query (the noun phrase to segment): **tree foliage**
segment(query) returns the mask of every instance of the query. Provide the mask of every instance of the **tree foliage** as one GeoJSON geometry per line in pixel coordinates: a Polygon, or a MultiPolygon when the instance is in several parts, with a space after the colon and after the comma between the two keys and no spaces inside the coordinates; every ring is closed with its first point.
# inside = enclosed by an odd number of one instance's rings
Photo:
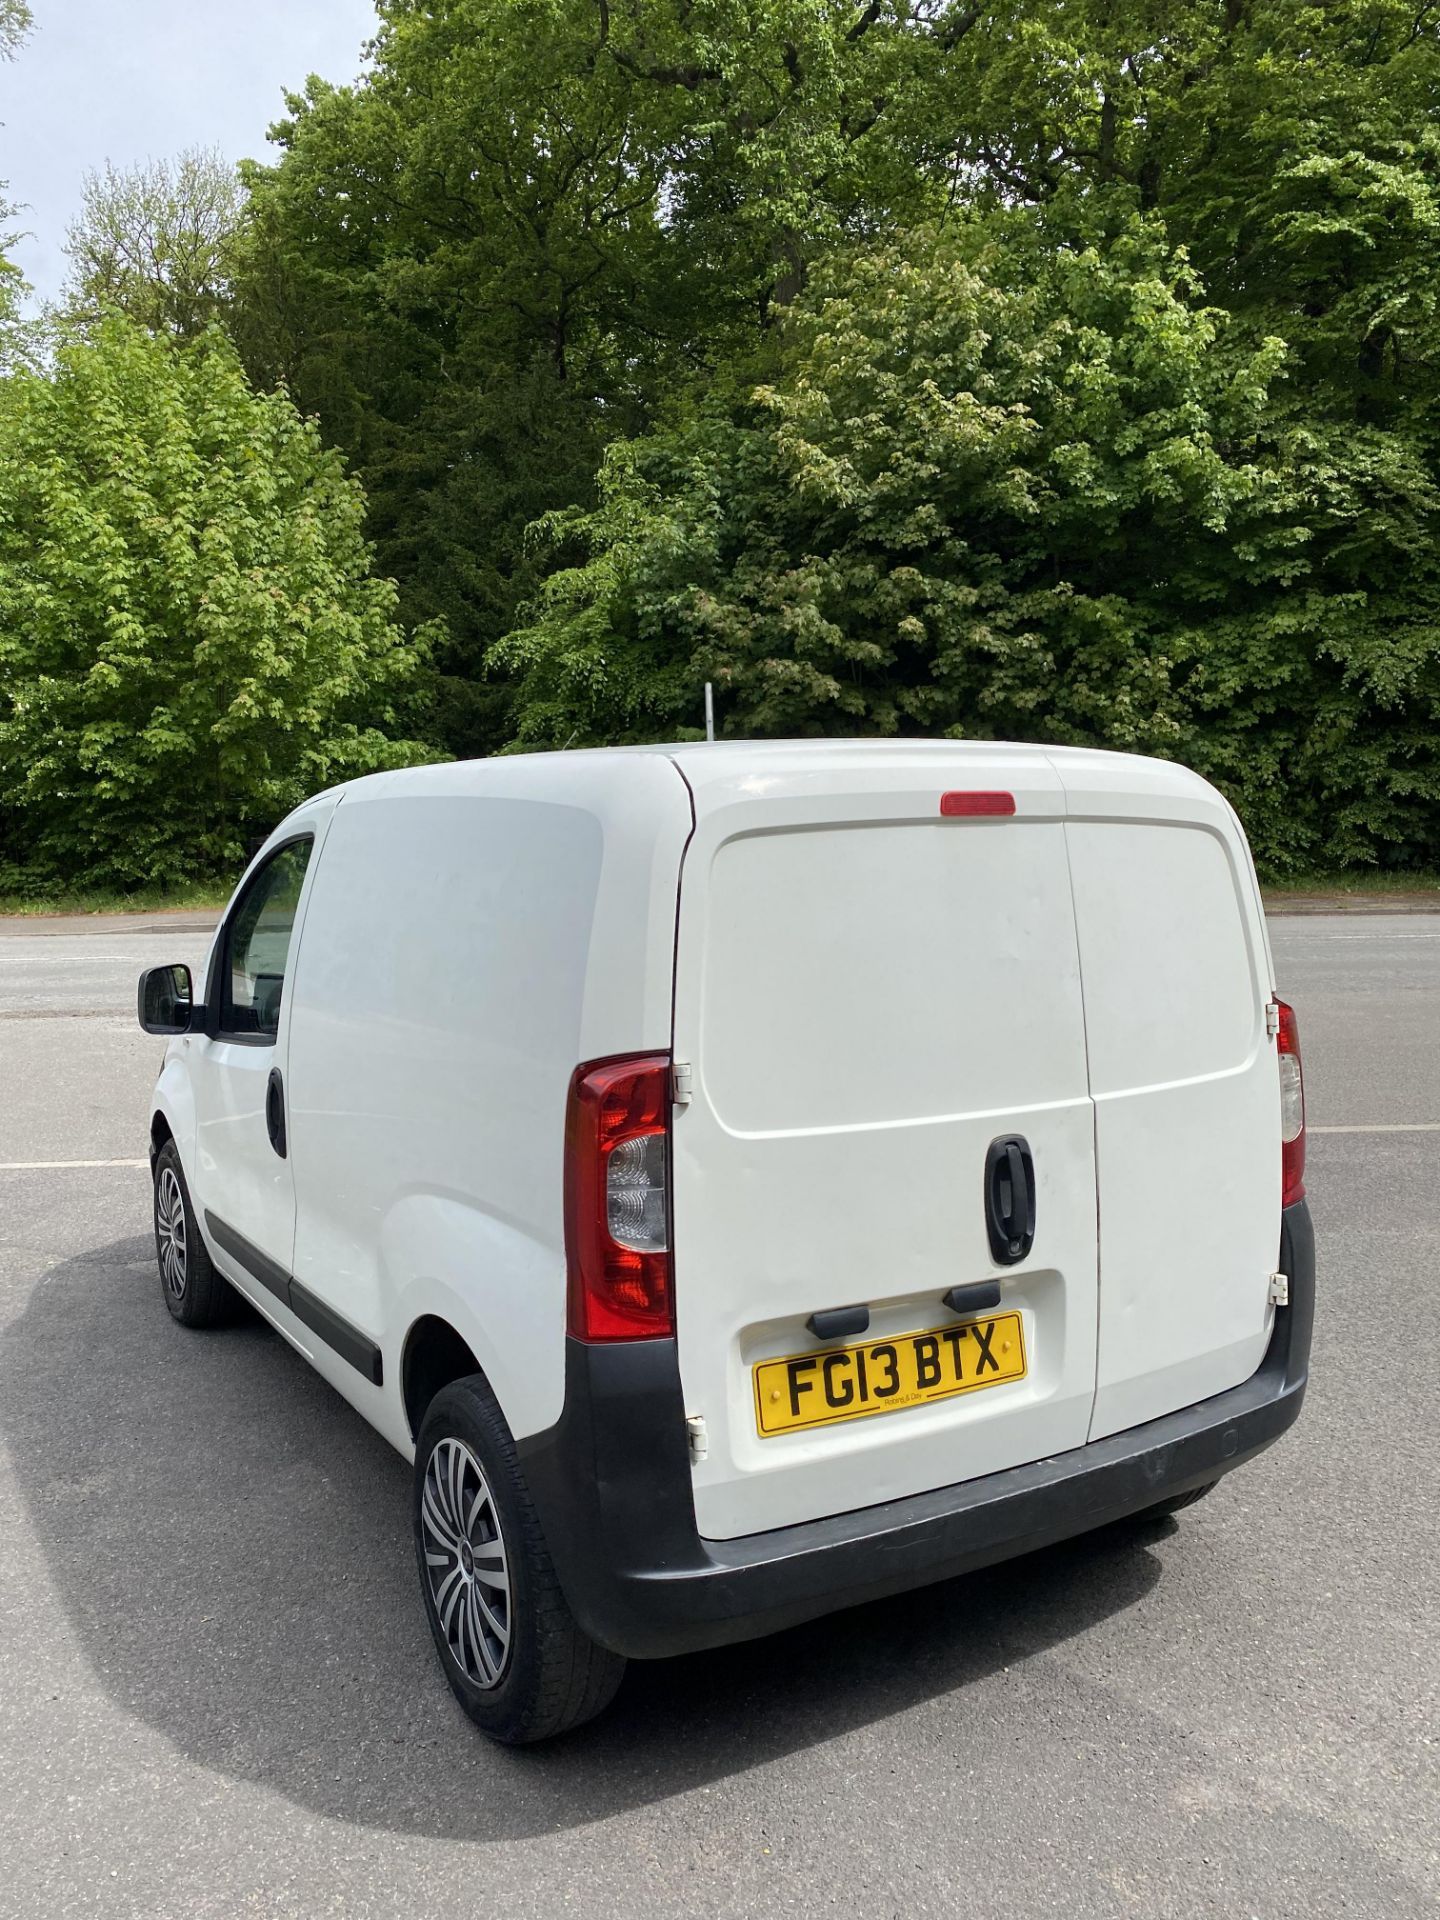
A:
{"type": "Polygon", "coordinates": [[[604,446],[645,428],[661,405],[761,343],[770,317],[800,286],[814,256],[845,233],[931,207],[938,190],[882,128],[887,90],[904,103],[904,70],[951,33],[961,10],[907,5],[904,34],[888,11],[814,0],[599,0],[392,0],[383,7],[373,75],[354,89],[311,84],[278,129],[280,164],[246,172],[252,204],[239,266],[241,348],[260,382],[282,379],[349,452],[369,491],[380,563],[399,578],[408,615],[446,619],[442,720],[457,751],[497,746],[509,730],[502,697],[476,698],[487,655],[537,584],[538,555],[525,530],[546,511],[588,501],[604,446]]]}
{"type": "Polygon", "coordinates": [[[1237,799],[1269,866],[1440,863],[1436,566],[1440,472],[1440,6],[1409,0],[383,0],[369,68],[354,87],[310,83],[289,97],[272,164],[243,169],[244,204],[199,219],[174,180],[99,182],[82,314],[116,301],[156,337],[187,338],[220,315],[257,390],[284,389],[363,482],[378,568],[397,582],[400,626],[435,625],[420,725],[446,751],[648,736],[693,726],[706,677],[732,730],[1035,735],[1142,747],[1191,759],[1237,799]],[[135,247],[108,246],[101,209],[135,219],[135,247]]]}
{"type": "Polygon", "coordinates": [[[1435,296],[1437,40],[1431,9],[1394,5],[1045,5],[972,8],[947,57],[956,120],[926,94],[931,166],[954,188],[945,223],[839,245],[773,343],[778,373],[693,395],[659,430],[610,451],[598,507],[552,516],[555,571],[499,659],[520,672],[519,733],[528,741],[624,737],[694,723],[703,678],[715,678],[736,732],[925,731],[1091,740],[1181,755],[1219,779],[1242,807],[1271,869],[1340,862],[1435,863],[1440,851],[1436,594],[1435,296]]]}
{"type": "Polygon", "coordinates": [[[422,749],[393,740],[418,657],[394,622],[394,588],[370,577],[360,490],[285,397],[252,392],[229,343],[216,331],[184,349],[112,315],[88,339],[62,346],[52,370],[15,373],[0,389],[0,888],[83,878],[106,885],[181,881],[234,869],[248,836],[329,781],[420,756],[422,749]]]}
{"type": "Polygon", "coordinates": [[[26,0],[0,0],[0,58],[12,59],[33,25],[31,10],[26,0]]]}
{"type": "Polygon", "coordinates": [[[635,736],[693,721],[703,678],[719,681],[736,730],[1023,732],[1185,753],[1243,800],[1271,863],[1435,858],[1436,293],[1440,13],[1413,0],[511,0],[388,0],[368,79],[293,97],[276,166],[250,171],[237,323],[249,364],[314,408],[370,484],[379,552],[412,615],[447,617],[436,723],[454,748],[635,736]]]}
{"type": "Polygon", "coordinates": [[[65,300],[70,316],[83,322],[115,309],[152,331],[191,340],[225,312],[228,302],[228,253],[243,207],[243,193],[235,171],[215,150],[192,149],[172,161],[151,162],[125,170],[109,166],[85,176],[82,212],[70,230],[65,250],[72,267],[65,300]]]}
{"type": "MultiPolygon", "coordinates": [[[[0,373],[8,365],[14,353],[14,340],[19,318],[19,304],[24,284],[19,270],[2,249],[14,240],[14,234],[0,234],[0,373]]],[[[32,17],[26,0],[0,0],[0,60],[12,60],[32,26],[32,17]]],[[[0,220],[9,220],[14,210],[0,197],[0,220]]]]}
{"type": "Polygon", "coordinates": [[[1432,863],[1440,768],[1433,727],[1440,705],[1435,563],[1413,549],[1438,504],[1428,481],[1390,473],[1360,445],[1339,473],[1290,424],[1286,349],[1276,337],[1247,344],[1151,222],[1138,221],[1103,247],[1055,247],[1034,215],[1017,213],[862,254],[818,279],[786,323],[779,376],[664,431],[611,449],[596,510],[570,513],[555,531],[589,558],[550,577],[530,625],[505,643],[504,659],[523,676],[519,708],[526,745],[583,744],[693,730],[705,679],[714,681],[726,729],[740,735],[922,733],[1091,743],[1185,758],[1231,791],[1272,869],[1375,858],[1432,863]],[[1368,571],[1405,579],[1407,591],[1374,608],[1341,551],[1363,516],[1372,521],[1368,571]]]}

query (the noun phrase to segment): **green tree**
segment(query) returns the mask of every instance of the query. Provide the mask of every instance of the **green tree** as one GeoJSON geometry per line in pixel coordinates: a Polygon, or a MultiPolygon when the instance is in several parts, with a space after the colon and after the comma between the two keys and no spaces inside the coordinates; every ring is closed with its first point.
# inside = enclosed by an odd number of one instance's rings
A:
{"type": "Polygon", "coordinates": [[[1227,312],[1232,349],[1282,337],[1289,353],[1268,428],[1290,474],[1306,562],[1285,593],[1275,581],[1261,588],[1242,631],[1209,626],[1193,671],[1199,719],[1192,754],[1233,767],[1279,811],[1292,799],[1289,834],[1276,827],[1274,857],[1436,862],[1433,771],[1437,437],[1440,342],[1434,260],[1440,225],[1440,11],[1419,0],[1005,0],[976,9],[975,27],[957,48],[950,78],[966,104],[954,151],[957,181],[975,205],[1026,203],[1043,210],[1051,232],[1103,247],[1139,209],[1187,251],[1213,302],[1227,312]],[[1268,684],[1282,635],[1287,696],[1308,685],[1288,713],[1268,684]]]}
{"type": "Polygon", "coordinates": [[[1015,215],[909,236],[902,248],[866,250],[820,274],[788,318],[777,379],[704,406],[672,428],[611,450],[598,510],[561,517],[553,531],[590,552],[587,563],[551,576],[532,625],[507,642],[506,657],[525,672],[519,703],[522,738],[591,740],[693,723],[703,680],[714,679],[735,733],[1022,733],[1039,725],[1137,747],[1179,737],[1167,655],[1154,624],[1198,540],[1270,505],[1271,479],[1253,453],[1281,349],[1230,369],[1215,351],[1225,317],[1201,304],[1193,275],[1153,229],[1138,226],[1105,251],[1056,248],[1037,220],[1015,215]]]}
{"type": "Polygon", "coordinates": [[[33,23],[31,11],[25,0],[0,0],[0,58],[12,58],[27,35],[33,23]]]}
{"type": "Polygon", "coordinates": [[[991,0],[957,50],[952,75],[966,102],[953,156],[971,191],[1058,210],[1097,226],[1107,211],[1159,213],[1173,242],[1186,245],[1216,304],[1281,332],[1299,356],[1305,384],[1335,382],[1383,411],[1387,384],[1405,365],[1404,339],[1433,329],[1436,307],[1429,257],[1436,231],[1440,88],[1440,12],[1425,0],[991,0]]]}
{"type": "MultiPolygon", "coordinates": [[[[0,235],[0,373],[4,372],[15,355],[20,303],[25,284],[20,273],[3,249],[13,241],[14,235],[0,235]]],[[[13,59],[31,26],[32,17],[26,0],[0,0],[0,60],[13,59]]],[[[0,220],[10,219],[13,209],[0,198],[0,220]]]]}
{"type": "MultiPolygon", "coordinates": [[[[518,708],[523,741],[555,745],[661,735],[694,726],[704,680],[714,680],[727,731],[742,734],[944,734],[1092,743],[1186,757],[1237,798],[1271,866],[1304,865],[1327,857],[1429,859],[1438,851],[1440,631],[1415,619],[1388,644],[1390,713],[1378,687],[1354,670],[1368,615],[1330,575],[1335,521],[1356,530],[1384,482],[1363,445],[1321,485],[1312,450],[1291,444],[1281,341],[1246,347],[1153,223],[1134,223],[1103,248],[1058,245],[1041,218],[1015,212],[862,254],[818,279],[787,323],[780,376],[663,432],[611,450],[597,510],[565,516],[556,530],[590,557],[550,578],[532,621],[502,651],[523,678],[518,708]]],[[[1419,605],[1435,593],[1433,487],[1412,491],[1403,517],[1391,474],[1385,556],[1419,605]]]]}
{"type": "Polygon", "coordinates": [[[372,73],[352,90],[311,85],[279,131],[279,164],[251,172],[234,318],[247,362],[266,382],[283,377],[366,478],[381,563],[400,580],[404,617],[448,619],[435,719],[453,748],[655,732],[694,714],[699,675],[728,680],[733,715],[757,727],[1033,728],[1183,752],[1228,782],[1279,861],[1436,859],[1432,762],[1439,345],[1435,288],[1440,12],[1422,0],[731,0],[384,0],[372,73]],[[856,543],[906,498],[939,545],[914,557],[931,602],[897,612],[907,574],[856,543]],[[939,605],[965,576],[952,539],[978,570],[971,627],[939,605]],[[933,393],[892,365],[887,297],[933,393]],[[991,323],[1042,354],[1046,383],[1009,366],[991,323]],[[815,491],[830,462],[853,490],[854,524],[815,491]],[[826,359],[824,328],[852,341],[853,366],[826,359]],[[927,434],[955,472],[924,473],[927,434]],[[1185,468],[1159,491],[1161,449],[1185,468]]]}
{"type": "Polygon", "coordinates": [[[171,883],[233,870],[247,840],[311,791],[358,772],[432,756],[399,733],[420,650],[394,623],[394,587],[371,576],[360,488],[283,395],[253,392],[225,338],[214,330],[186,349],[112,315],[85,339],[60,345],[51,370],[18,373],[0,386],[0,885],[11,890],[34,882],[171,883]]]}
{"type": "Polygon", "coordinates": [[[242,211],[244,195],[235,170],[216,150],[192,149],[175,159],[118,170],[111,166],[85,176],[81,214],[70,229],[65,250],[72,266],[63,301],[72,319],[89,320],[117,309],[150,331],[192,340],[228,306],[228,251],[242,211]]]}
{"type": "Polygon", "coordinates": [[[442,712],[450,744],[471,751],[499,744],[507,732],[504,691],[482,677],[489,650],[538,583],[528,525],[549,510],[591,500],[594,475],[606,444],[645,429],[670,396],[740,356],[763,355],[766,331],[826,246],[898,215],[938,208],[944,185],[916,164],[918,132],[906,123],[910,66],[944,58],[968,16],[962,7],[858,0],[707,0],[386,0],[371,73],[353,89],[311,82],[277,130],[279,165],[246,170],[251,199],[238,268],[237,339],[259,381],[282,380],[351,457],[367,488],[381,564],[399,579],[407,618],[444,614],[451,640],[443,657],[442,712]]]}

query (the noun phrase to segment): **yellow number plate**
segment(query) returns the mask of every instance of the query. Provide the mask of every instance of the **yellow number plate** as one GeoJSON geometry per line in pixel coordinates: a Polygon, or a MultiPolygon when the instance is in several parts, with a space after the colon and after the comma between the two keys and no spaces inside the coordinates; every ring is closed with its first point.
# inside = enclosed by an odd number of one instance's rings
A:
{"type": "Polygon", "coordinates": [[[753,1370],[758,1431],[762,1437],[905,1408],[1025,1377],[1027,1367],[1020,1314],[1015,1312],[843,1348],[833,1348],[759,1362],[753,1370]]]}

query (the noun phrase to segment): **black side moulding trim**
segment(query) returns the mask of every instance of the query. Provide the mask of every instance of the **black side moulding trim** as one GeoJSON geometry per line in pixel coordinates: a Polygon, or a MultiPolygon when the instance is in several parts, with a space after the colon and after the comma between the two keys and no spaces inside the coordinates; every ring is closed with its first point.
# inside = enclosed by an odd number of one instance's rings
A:
{"type": "Polygon", "coordinates": [[[243,1267],[253,1279],[288,1306],[290,1302],[290,1277],[286,1270],[273,1261],[221,1218],[206,1208],[205,1224],[212,1240],[243,1267]]]}
{"type": "Polygon", "coordinates": [[[289,1305],[296,1318],[376,1386],[383,1384],[383,1367],[381,1349],[351,1323],[319,1299],[298,1281],[292,1278],[289,1290],[289,1305]]]}
{"type": "Polygon", "coordinates": [[[565,1404],[558,1424],[517,1446],[567,1601],[581,1624],[600,1643],[630,1657],[656,1657],[741,1641],[848,1606],[991,1565],[1136,1513],[1172,1495],[1213,1481],[1272,1445],[1298,1417],[1307,1382],[1315,1283],[1314,1232],[1303,1200],[1283,1214],[1278,1267],[1290,1277],[1290,1305],[1277,1309],[1267,1356],[1250,1380],[1197,1404],[1071,1451],[941,1489],[795,1526],[729,1540],[705,1540],[697,1533],[677,1351],[672,1339],[589,1345],[567,1339],[565,1404]]]}
{"type": "Polygon", "coordinates": [[[204,1216],[206,1229],[214,1243],[233,1258],[259,1284],[285,1304],[298,1320],[377,1387],[383,1384],[383,1362],[380,1348],[356,1327],[312,1293],[229,1224],[207,1209],[204,1216]]]}

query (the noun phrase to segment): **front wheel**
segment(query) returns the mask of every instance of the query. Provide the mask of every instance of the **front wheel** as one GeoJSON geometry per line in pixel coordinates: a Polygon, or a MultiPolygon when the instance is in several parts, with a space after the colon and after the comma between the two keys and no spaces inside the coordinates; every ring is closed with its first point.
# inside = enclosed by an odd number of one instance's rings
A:
{"type": "Polygon", "coordinates": [[[575,1620],[561,1591],[506,1423],[483,1378],[473,1375],[441,1389],[426,1412],[417,1444],[412,1505],[415,1548],[424,1604],[446,1679],[461,1706],[484,1732],[504,1744],[528,1744],[566,1732],[602,1712],[619,1686],[626,1661],[594,1643],[575,1620]]]}
{"type": "Polygon", "coordinates": [[[165,1302],[173,1318],[190,1328],[210,1327],[227,1318],[231,1289],[212,1263],[199,1231],[174,1140],[165,1141],[154,1161],[154,1224],[157,1259],[165,1302]]]}

